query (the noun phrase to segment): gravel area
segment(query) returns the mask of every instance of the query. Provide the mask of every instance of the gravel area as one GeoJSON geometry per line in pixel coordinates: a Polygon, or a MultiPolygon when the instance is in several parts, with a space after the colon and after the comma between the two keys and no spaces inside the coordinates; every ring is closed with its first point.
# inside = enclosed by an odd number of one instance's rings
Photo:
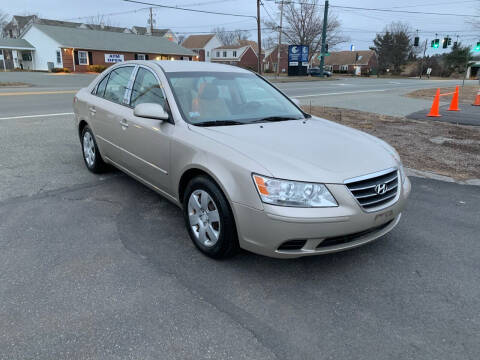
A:
{"type": "Polygon", "coordinates": [[[403,117],[397,117],[340,108],[315,106],[313,107],[304,107],[306,111],[316,116],[324,118],[367,132],[384,140],[397,149],[405,166],[413,169],[430,172],[451,177],[457,180],[480,179],[480,128],[472,126],[457,125],[426,120],[419,121],[407,119],[403,117]]]}

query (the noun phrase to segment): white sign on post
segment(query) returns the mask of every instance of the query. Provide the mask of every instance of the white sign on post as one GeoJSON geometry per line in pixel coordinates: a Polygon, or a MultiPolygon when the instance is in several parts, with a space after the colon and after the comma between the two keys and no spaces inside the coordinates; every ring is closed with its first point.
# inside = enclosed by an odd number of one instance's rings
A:
{"type": "Polygon", "coordinates": [[[122,54],[105,54],[105,62],[108,63],[112,63],[123,62],[124,60],[124,55],[122,54]]]}

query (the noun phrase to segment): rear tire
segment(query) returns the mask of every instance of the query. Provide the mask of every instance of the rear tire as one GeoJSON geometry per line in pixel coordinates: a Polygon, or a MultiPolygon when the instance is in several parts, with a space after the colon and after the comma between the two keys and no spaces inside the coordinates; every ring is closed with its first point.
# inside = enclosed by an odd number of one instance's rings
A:
{"type": "Polygon", "coordinates": [[[107,167],[101,156],[94,136],[92,131],[87,124],[82,131],[81,140],[82,152],[84,161],[87,168],[92,172],[97,174],[105,171],[107,167]]]}
{"type": "Polygon", "coordinates": [[[234,255],[239,249],[236,227],[232,211],[226,198],[218,186],[208,176],[198,176],[191,180],[186,187],[183,200],[183,208],[185,223],[191,239],[194,244],[201,252],[210,257],[217,259],[226,258],[234,255]]]}

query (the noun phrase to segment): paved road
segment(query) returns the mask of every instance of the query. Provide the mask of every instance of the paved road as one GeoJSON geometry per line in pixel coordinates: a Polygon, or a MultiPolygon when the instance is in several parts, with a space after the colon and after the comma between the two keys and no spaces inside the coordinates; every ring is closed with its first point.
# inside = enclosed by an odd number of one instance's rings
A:
{"type": "MultiPolygon", "coordinates": [[[[178,209],[137,182],[115,171],[102,176],[91,175],[83,165],[79,143],[70,116],[0,120],[0,288],[0,359],[54,359],[71,358],[94,359],[379,359],[476,359],[480,351],[478,336],[480,332],[480,249],[478,245],[480,222],[480,188],[413,178],[413,191],[402,221],[394,231],[373,244],[345,253],[286,261],[266,258],[244,252],[231,260],[218,262],[202,256],[191,244],[178,209]]],[[[58,95],[18,96],[0,96],[0,108],[14,99],[26,99],[15,115],[21,115],[24,111],[41,112],[37,102],[49,102],[58,95]]]]}
{"type": "MultiPolygon", "coordinates": [[[[332,81],[323,81],[288,83],[280,83],[276,85],[290,96],[299,99],[304,105],[333,106],[392,115],[405,116],[413,112],[424,110],[432,105],[430,100],[408,98],[401,95],[416,89],[431,87],[452,86],[461,84],[461,80],[429,80],[407,79],[378,79],[373,78],[343,78],[332,81]]],[[[75,90],[87,85],[96,75],[55,75],[44,73],[0,73],[0,81],[18,81],[33,84],[32,88],[0,89],[0,105],[2,109],[2,117],[14,116],[21,108],[21,115],[33,115],[37,110],[41,113],[62,113],[71,111],[71,103],[75,90]],[[38,92],[45,92],[49,94],[15,97],[6,97],[1,94],[16,92],[21,93],[33,91],[38,92]],[[52,91],[58,91],[58,94],[51,94],[52,91]]],[[[473,80],[466,83],[477,84],[473,80]]]]}

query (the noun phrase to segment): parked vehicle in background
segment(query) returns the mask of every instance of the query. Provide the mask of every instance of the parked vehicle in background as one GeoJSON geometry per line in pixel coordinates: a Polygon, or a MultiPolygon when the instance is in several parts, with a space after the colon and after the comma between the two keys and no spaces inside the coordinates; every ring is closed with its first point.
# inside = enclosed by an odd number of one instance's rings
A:
{"type": "MultiPolygon", "coordinates": [[[[320,76],[321,72],[320,68],[311,68],[307,70],[307,74],[311,76],[320,76]]],[[[326,77],[330,77],[333,75],[332,72],[325,70],[324,69],[323,76],[326,77]]]]}
{"type": "Polygon", "coordinates": [[[197,62],[171,61],[127,61],[109,68],[87,87],[79,91],[74,98],[75,120],[87,168],[94,173],[101,172],[108,162],[140,181],[183,209],[186,227],[195,246],[208,256],[219,258],[231,255],[240,247],[263,255],[286,258],[327,253],[348,249],[367,243],[387,233],[397,225],[410,190],[410,183],[404,172],[398,153],[386,143],[368,134],[307,114],[278,89],[255,73],[234,66],[197,62]]]}

